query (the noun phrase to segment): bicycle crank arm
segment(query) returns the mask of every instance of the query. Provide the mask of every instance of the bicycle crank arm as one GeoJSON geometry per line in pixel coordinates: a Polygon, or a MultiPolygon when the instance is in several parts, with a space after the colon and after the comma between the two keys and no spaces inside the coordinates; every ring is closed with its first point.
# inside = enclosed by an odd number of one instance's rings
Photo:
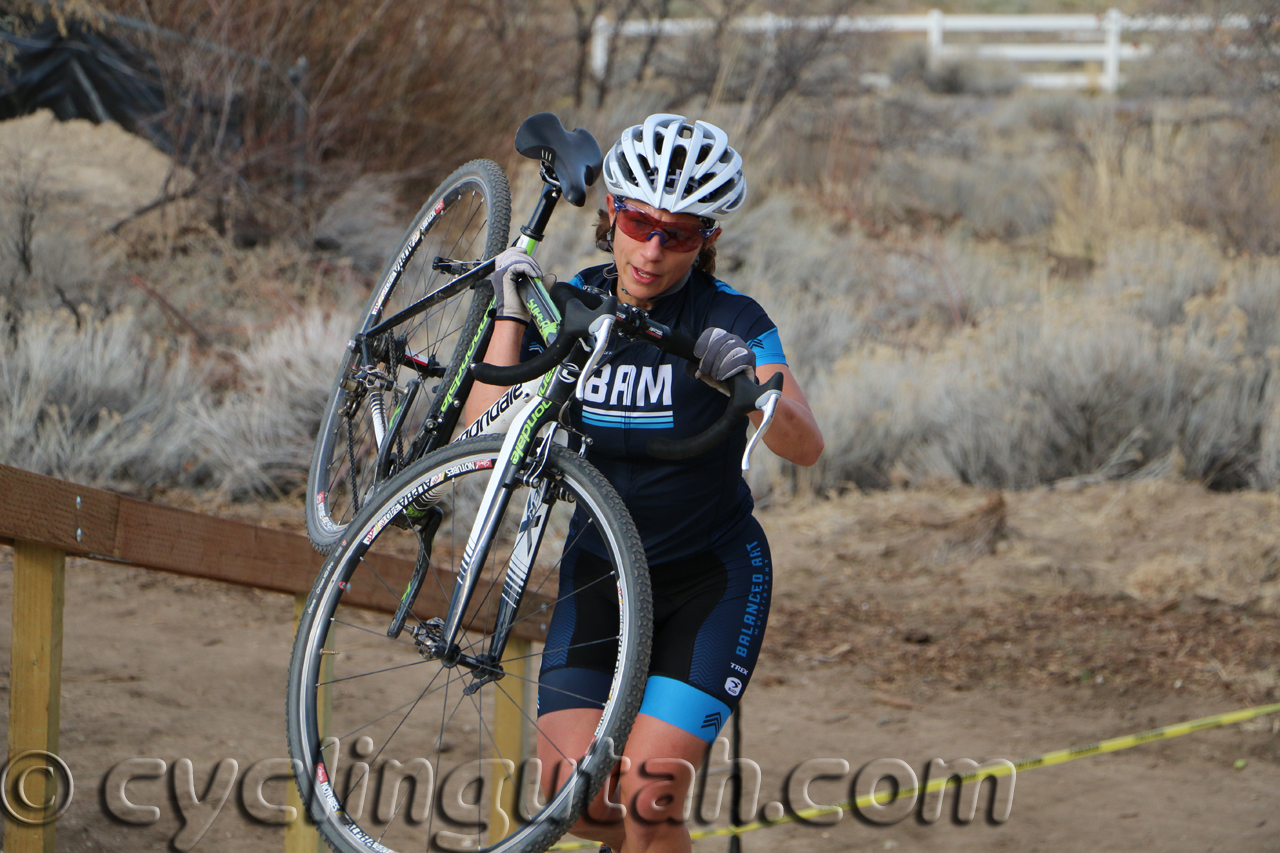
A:
{"type": "Polygon", "coordinates": [[[409,583],[400,601],[391,623],[387,630],[387,636],[393,639],[397,638],[402,631],[430,568],[430,560],[433,541],[444,515],[443,510],[437,506],[431,506],[427,511],[422,520],[414,525],[420,542],[417,562],[409,583]]]}
{"type": "Polygon", "coordinates": [[[431,266],[433,270],[446,272],[452,275],[457,276],[463,275],[481,265],[482,262],[469,262],[459,261],[437,255],[434,259],[431,266]]]}
{"type": "Polygon", "coordinates": [[[746,447],[742,458],[741,469],[745,471],[749,470],[751,454],[770,426],[776,412],[776,408],[782,392],[776,390],[767,390],[757,401],[756,408],[764,413],[761,424],[749,441],[746,447]]]}

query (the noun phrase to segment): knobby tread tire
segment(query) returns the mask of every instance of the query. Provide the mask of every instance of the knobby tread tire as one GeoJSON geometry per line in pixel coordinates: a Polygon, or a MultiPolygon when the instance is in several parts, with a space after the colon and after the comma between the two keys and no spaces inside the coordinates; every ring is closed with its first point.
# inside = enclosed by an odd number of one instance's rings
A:
{"type": "MultiPolygon", "coordinates": [[[[502,436],[483,436],[455,443],[426,456],[387,482],[379,492],[380,497],[362,510],[348,528],[348,540],[326,560],[300,618],[289,670],[286,700],[287,736],[290,757],[299,761],[297,781],[302,798],[326,843],[340,853],[369,853],[380,848],[363,843],[335,819],[311,784],[317,770],[310,744],[319,743],[317,731],[305,736],[307,698],[303,694],[309,679],[307,658],[315,659],[322,637],[312,631],[318,620],[336,612],[345,562],[359,562],[350,556],[358,546],[353,542],[393,508],[398,498],[417,483],[470,459],[498,456],[502,436]]],[[[632,642],[621,641],[620,679],[605,714],[612,715],[608,729],[600,733],[601,739],[610,737],[621,755],[644,696],[653,626],[651,585],[641,539],[623,502],[603,475],[581,457],[559,446],[554,446],[545,470],[547,476],[561,476],[580,501],[587,500],[589,515],[604,528],[605,542],[615,541],[619,554],[613,561],[616,571],[625,576],[632,642]]],[[[603,787],[614,763],[601,758],[603,750],[596,747],[582,765],[590,770],[585,782],[553,821],[549,807],[535,820],[495,846],[483,848],[494,853],[540,853],[556,843],[603,787]]],[[[521,511],[513,501],[508,513],[521,511]]],[[[544,541],[542,549],[560,544],[544,541]]]]}
{"type": "MultiPolygon", "coordinates": [[[[487,227],[481,255],[468,260],[484,260],[501,252],[507,246],[510,224],[510,191],[507,177],[498,164],[488,160],[473,160],[458,168],[440,183],[417,214],[396,250],[387,261],[361,314],[357,333],[371,327],[384,318],[374,310],[379,301],[384,305],[413,281],[405,281],[407,265],[429,263],[427,258],[416,256],[423,248],[420,242],[408,260],[401,256],[416,241],[424,241],[434,208],[456,188],[466,185],[484,187],[487,227]]],[[[328,555],[353,513],[334,519],[328,501],[335,488],[349,487],[336,472],[344,466],[342,432],[354,429],[342,413],[349,400],[343,384],[353,366],[359,363],[360,354],[347,350],[331,388],[309,469],[306,508],[308,537],[319,553],[328,555]]],[[[451,345],[444,377],[424,383],[428,400],[419,400],[414,407],[425,412],[423,418],[440,419],[443,395],[431,389],[448,389],[466,366],[463,351],[466,343],[475,338],[484,322],[492,299],[492,287],[486,282],[449,300],[470,299],[466,316],[451,345]]],[[[377,491],[371,474],[363,471],[356,488],[377,491]]],[[[449,441],[450,436],[437,434],[422,455],[449,441]]],[[[373,494],[362,494],[355,497],[369,502],[373,494]]],[[[406,446],[414,436],[403,436],[406,446]]]]}

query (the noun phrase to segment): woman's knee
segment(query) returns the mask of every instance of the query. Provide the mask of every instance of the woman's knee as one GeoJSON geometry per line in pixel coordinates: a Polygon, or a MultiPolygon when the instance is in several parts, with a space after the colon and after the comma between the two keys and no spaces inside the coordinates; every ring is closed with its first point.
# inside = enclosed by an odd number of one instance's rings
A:
{"type": "Polygon", "coordinates": [[[625,806],[629,826],[633,823],[643,826],[684,823],[689,815],[689,795],[692,790],[696,773],[696,767],[686,759],[674,757],[650,757],[633,765],[632,771],[623,775],[619,783],[620,801],[625,806]]]}

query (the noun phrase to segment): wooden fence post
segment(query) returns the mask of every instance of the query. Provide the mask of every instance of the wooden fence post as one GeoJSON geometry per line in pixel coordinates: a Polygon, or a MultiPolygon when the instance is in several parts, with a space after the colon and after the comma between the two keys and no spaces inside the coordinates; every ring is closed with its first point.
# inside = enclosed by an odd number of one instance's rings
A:
{"type": "MultiPolygon", "coordinates": [[[[26,767],[13,767],[14,758],[31,749],[56,754],[59,747],[60,702],[65,584],[65,553],[58,549],[19,540],[14,542],[14,565],[8,754],[7,797],[15,812],[22,813],[22,801],[35,805],[29,819],[41,820],[40,804],[50,803],[47,809],[50,816],[69,781],[59,778],[55,768],[50,775],[43,772],[18,773],[26,767]]],[[[5,852],[10,853],[54,853],[56,821],[35,825],[17,819],[5,809],[5,852]]]]}
{"type": "MultiPolygon", "coordinates": [[[[287,794],[287,804],[297,809],[297,818],[285,827],[285,853],[327,853],[328,848],[320,838],[296,786],[290,785],[287,794]]],[[[319,697],[318,718],[322,747],[328,749],[324,742],[329,733],[332,716],[332,698],[329,686],[321,686],[318,691],[319,697]]],[[[294,623],[295,633],[308,598],[309,593],[299,592],[294,595],[294,623]]],[[[332,681],[333,676],[332,655],[323,655],[319,676],[322,682],[332,681]]],[[[336,780],[336,768],[338,763],[340,744],[334,744],[332,754],[326,756],[329,769],[336,780]]],[[[332,652],[334,642],[335,626],[331,625],[324,649],[332,652]]]]}
{"type": "MultiPolygon", "coordinates": [[[[510,678],[497,683],[504,686],[495,692],[494,741],[499,754],[493,757],[511,758],[515,765],[515,778],[506,780],[502,786],[501,797],[491,800],[491,827],[500,826],[503,822],[497,811],[502,809],[510,820],[509,830],[514,831],[519,818],[517,808],[519,792],[518,787],[519,777],[526,754],[525,724],[529,711],[529,663],[532,644],[529,640],[512,636],[507,642],[503,666],[510,678]]],[[[490,765],[490,772],[496,775],[503,772],[500,764],[495,762],[490,765]]],[[[500,839],[490,836],[489,843],[494,845],[500,839]]]]}

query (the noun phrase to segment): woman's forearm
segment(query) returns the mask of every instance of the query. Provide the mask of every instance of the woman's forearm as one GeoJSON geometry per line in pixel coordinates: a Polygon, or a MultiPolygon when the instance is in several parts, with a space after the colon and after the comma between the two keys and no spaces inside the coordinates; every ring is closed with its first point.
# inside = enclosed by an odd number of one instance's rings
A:
{"type": "MultiPolygon", "coordinates": [[[[479,359],[486,363],[501,366],[509,366],[519,363],[525,327],[522,323],[506,320],[497,320],[487,350],[479,359]]],[[[466,425],[470,424],[490,407],[506,389],[503,387],[484,384],[477,381],[472,388],[464,407],[464,417],[466,425]]]]}
{"type": "MultiPolygon", "coordinates": [[[[763,439],[766,446],[778,456],[801,466],[810,466],[816,463],[824,448],[824,440],[804,394],[787,367],[779,365],[766,365],[757,369],[757,379],[762,383],[778,372],[784,373],[784,384],[771,426],[763,439]]],[[[763,413],[756,411],[749,414],[752,423],[758,427],[763,419],[763,413]]]]}

